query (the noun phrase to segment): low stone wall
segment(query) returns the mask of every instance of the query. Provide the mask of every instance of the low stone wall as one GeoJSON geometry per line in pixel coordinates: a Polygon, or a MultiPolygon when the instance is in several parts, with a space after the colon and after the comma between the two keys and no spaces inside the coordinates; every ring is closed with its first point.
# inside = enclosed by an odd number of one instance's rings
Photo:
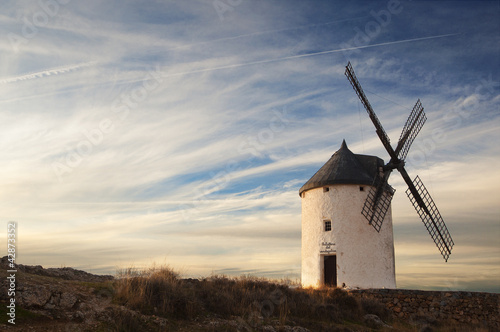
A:
{"type": "Polygon", "coordinates": [[[393,312],[395,316],[406,319],[412,319],[417,320],[426,319],[429,321],[454,321],[458,323],[463,323],[488,327],[494,329],[500,329],[500,294],[492,293],[453,291],[430,291],[395,289],[365,289],[361,290],[349,290],[350,295],[357,297],[372,299],[382,303],[393,312]]]}

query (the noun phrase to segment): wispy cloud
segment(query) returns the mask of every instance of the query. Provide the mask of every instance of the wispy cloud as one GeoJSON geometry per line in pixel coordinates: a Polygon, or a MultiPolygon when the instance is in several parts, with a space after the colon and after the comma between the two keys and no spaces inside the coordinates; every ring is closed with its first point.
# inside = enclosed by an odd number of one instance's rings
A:
{"type": "Polygon", "coordinates": [[[20,81],[37,79],[42,78],[47,76],[56,75],[62,74],[74,71],[90,66],[94,64],[94,62],[90,62],[86,63],[83,63],[61,67],[54,68],[45,70],[16,76],[3,79],[0,79],[0,83],[6,84],[9,83],[14,83],[20,81]]]}

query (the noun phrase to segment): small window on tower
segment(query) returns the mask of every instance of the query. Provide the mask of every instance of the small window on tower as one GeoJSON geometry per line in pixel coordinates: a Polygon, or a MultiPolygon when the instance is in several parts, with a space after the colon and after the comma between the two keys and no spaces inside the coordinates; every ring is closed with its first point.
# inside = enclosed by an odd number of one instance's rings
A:
{"type": "Polygon", "coordinates": [[[360,186],[359,189],[360,191],[364,191],[364,187],[362,186],[360,186]]]}
{"type": "Polygon", "coordinates": [[[328,192],[329,191],[329,187],[323,187],[323,192],[328,192]]]}
{"type": "Polygon", "coordinates": [[[331,229],[331,221],[327,220],[325,220],[324,223],[324,228],[325,232],[327,231],[331,231],[332,227],[331,229]]]}

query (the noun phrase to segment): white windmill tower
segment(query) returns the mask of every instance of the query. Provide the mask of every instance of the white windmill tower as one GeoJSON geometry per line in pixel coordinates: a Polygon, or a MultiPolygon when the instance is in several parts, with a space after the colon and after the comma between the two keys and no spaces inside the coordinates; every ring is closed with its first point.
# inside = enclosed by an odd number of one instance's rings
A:
{"type": "Polygon", "coordinates": [[[370,288],[396,288],[391,203],[394,190],[388,183],[389,176],[394,168],[399,171],[408,186],[406,193],[446,262],[451,253],[454,243],[444,222],[435,204],[418,176],[412,181],[405,169],[405,159],[410,147],[426,120],[422,104],[418,100],[404,127],[396,148],[392,148],[388,137],[365,95],[354,73],[352,66],[348,63],[345,74],[363,104],[376,128],[376,132],[391,158],[387,165],[379,157],[353,154],[347,147],[344,140],[341,147],[330,159],[299,191],[302,201],[302,285],[315,287],[323,285],[370,288]]]}
{"type": "Polygon", "coordinates": [[[358,155],[351,152],[344,141],[341,147],[316,173],[313,177],[302,186],[299,192],[302,199],[302,285],[316,287],[322,285],[367,288],[396,288],[392,220],[390,209],[386,215],[379,233],[367,225],[365,217],[360,213],[366,200],[369,190],[384,164],[381,159],[373,156],[358,155]]]}

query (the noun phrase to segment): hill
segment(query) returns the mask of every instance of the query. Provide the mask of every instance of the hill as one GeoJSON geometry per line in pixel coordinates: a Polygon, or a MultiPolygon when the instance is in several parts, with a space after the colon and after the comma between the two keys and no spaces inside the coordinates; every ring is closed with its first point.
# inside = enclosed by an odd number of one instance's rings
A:
{"type": "MultiPolygon", "coordinates": [[[[487,327],[482,328],[480,324],[461,324],[422,317],[418,320],[400,318],[379,301],[359,296],[354,296],[343,290],[335,288],[306,289],[260,278],[246,277],[231,278],[224,276],[213,276],[201,279],[183,279],[174,271],[166,266],[139,272],[125,271],[116,276],[98,276],[70,268],[46,269],[40,266],[17,265],[15,276],[15,325],[9,323],[9,295],[5,291],[0,295],[1,309],[0,330],[19,331],[262,331],[312,332],[324,331],[490,331],[487,327]]],[[[7,260],[4,256],[0,276],[3,289],[10,289],[7,260]]]]}

